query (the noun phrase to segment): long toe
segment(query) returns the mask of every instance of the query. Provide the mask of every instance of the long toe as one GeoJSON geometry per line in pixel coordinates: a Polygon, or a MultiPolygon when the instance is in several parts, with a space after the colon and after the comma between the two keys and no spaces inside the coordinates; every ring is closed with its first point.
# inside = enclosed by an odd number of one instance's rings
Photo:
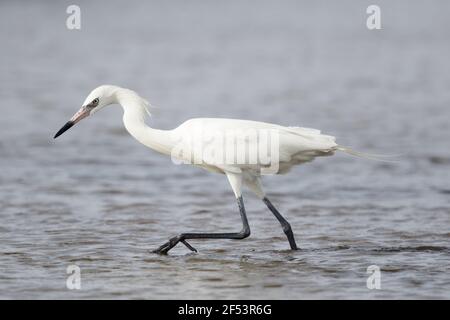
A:
{"type": "Polygon", "coordinates": [[[192,251],[197,253],[198,251],[193,247],[185,240],[181,240],[181,241],[186,247],[192,251]]]}
{"type": "Polygon", "coordinates": [[[170,241],[169,241],[158,248],[152,251],[152,253],[161,254],[167,254],[167,253],[170,249],[171,248],[170,245],[171,244],[170,241]]]}

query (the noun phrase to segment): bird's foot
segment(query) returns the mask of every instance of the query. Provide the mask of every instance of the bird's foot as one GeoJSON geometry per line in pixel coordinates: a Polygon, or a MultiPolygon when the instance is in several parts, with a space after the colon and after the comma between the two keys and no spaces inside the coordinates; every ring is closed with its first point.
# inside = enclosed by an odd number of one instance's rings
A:
{"type": "Polygon", "coordinates": [[[184,244],[187,248],[194,252],[197,252],[197,250],[189,244],[186,240],[179,236],[177,236],[172,238],[167,242],[158,248],[152,251],[153,253],[162,254],[167,254],[169,250],[170,250],[174,247],[180,242],[184,244]]]}
{"type": "Polygon", "coordinates": [[[197,252],[195,253],[199,252],[193,247],[185,240],[181,240],[182,243],[189,249],[193,252],[197,252]]]}

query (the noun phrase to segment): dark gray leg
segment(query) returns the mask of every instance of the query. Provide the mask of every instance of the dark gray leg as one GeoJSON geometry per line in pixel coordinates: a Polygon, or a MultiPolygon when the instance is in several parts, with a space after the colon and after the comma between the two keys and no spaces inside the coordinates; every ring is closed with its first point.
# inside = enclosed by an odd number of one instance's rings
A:
{"type": "Polygon", "coordinates": [[[290,225],[278,211],[269,200],[266,196],[265,198],[264,196],[263,201],[275,216],[280,223],[283,229],[283,230],[287,237],[291,248],[292,250],[296,250],[298,249],[296,244],[292,230],[290,225]]]}
{"type": "Polygon", "coordinates": [[[243,201],[242,196],[236,199],[237,200],[242,221],[243,227],[241,231],[237,233],[183,233],[176,236],[172,238],[166,243],[161,246],[152,253],[165,254],[174,247],[180,242],[182,243],[192,251],[197,252],[197,250],[190,245],[186,240],[191,239],[242,239],[247,238],[250,234],[250,229],[247,218],[243,201]]]}

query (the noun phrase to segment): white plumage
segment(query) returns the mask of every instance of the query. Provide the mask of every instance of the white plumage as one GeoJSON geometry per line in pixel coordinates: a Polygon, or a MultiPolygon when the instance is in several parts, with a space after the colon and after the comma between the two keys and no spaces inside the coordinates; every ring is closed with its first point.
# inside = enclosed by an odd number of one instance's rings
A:
{"type": "MultiPolygon", "coordinates": [[[[269,123],[244,120],[234,119],[210,118],[190,119],[173,130],[173,134],[177,135],[178,139],[188,136],[193,132],[202,131],[208,133],[222,133],[233,141],[239,140],[239,135],[247,133],[267,131],[278,133],[279,143],[279,147],[277,151],[279,155],[280,169],[278,174],[285,173],[294,165],[310,161],[319,156],[331,155],[337,148],[334,137],[321,134],[319,130],[299,127],[286,127],[269,123]]],[[[263,164],[258,162],[254,165],[242,164],[228,165],[226,169],[221,167],[214,171],[220,172],[229,170],[234,172],[251,169],[258,172],[263,164]]],[[[212,147],[208,141],[203,143],[215,149],[223,149],[224,154],[236,151],[229,149],[236,147],[222,143],[220,140],[212,142],[217,144],[212,147]]],[[[247,139],[244,141],[246,150],[254,148],[258,148],[252,145],[257,141],[247,139]]],[[[197,157],[203,157],[200,153],[197,157]]],[[[207,159],[202,160],[207,163],[207,159]]]]}

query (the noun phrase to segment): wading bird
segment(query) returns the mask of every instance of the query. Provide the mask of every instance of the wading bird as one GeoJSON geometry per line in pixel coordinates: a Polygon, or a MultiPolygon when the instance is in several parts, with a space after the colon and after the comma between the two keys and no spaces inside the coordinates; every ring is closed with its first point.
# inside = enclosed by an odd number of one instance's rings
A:
{"type": "Polygon", "coordinates": [[[342,151],[354,155],[372,157],[335,144],[334,136],[324,135],[318,130],[299,127],[286,127],[274,124],[234,119],[206,118],[191,119],[172,130],[160,130],[149,127],[145,122],[146,117],[150,115],[147,101],[131,90],[111,85],[103,85],[93,90],[88,96],[80,109],[56,134],[55,139],[81,120],[107,106],[113,104],[120,104],[124,110],[123,121],[126,129],[133,137],[146,146],[165,155],[169,155],[174,159],[188,162],[212,172],[225,174],[236,197],[243,226],[240,232],[232,233],[182,233],[172,238],[154,251],[156,253],[165,254],[180,242],[193,251],[197,251],[186,241],[190,239],[244,239],[250,235],[250,229],[245,210],[242,194],[242,186],[245,185],[262,200],[280,223],[292,250],[297,250],[297,245],[290,225],[270,201],[263,190],[260,179],[263,174],[280,174],[288,172],[292,166],[311,161],[316,157],[333,155],[335,151],[342,151]],[[210,139],[201,139],[201,145],[214,150],[214,154],[228,155],[250,149],[264,139],[251,139],[247,136],[240,140],[243,133],[250,131],[271,133],[270,145],[272,151],[266,161],[253,157],[253,161],[236,161],[236,157],[229,157],[228,161],[214,161],[205,153],[205,149],[193,146],[200,139],[193,133],[200,132],[210,139]],[[239,149],[237,141],[241,141],[244,147],[239,149]],[[269,169],[277,168],[275,172],[269,169]],[[228,136],[225,142],[224,136],[228,136]],[[214,140],[214,136],[219,138],[214,140]]]}

